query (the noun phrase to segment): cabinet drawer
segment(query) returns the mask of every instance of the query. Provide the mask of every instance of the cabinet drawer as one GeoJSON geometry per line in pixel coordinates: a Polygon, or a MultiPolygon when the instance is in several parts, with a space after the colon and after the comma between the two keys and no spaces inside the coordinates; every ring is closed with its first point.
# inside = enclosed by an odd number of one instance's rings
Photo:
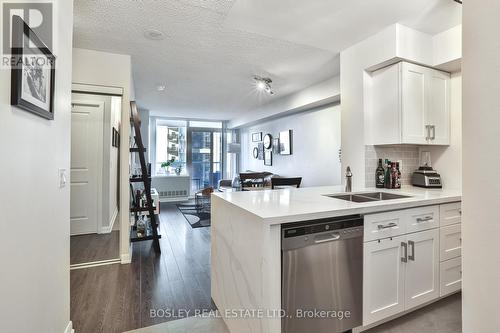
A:
{"type": "Polygon", "coordinates": [[[462,280],[462,270],[461,257],[451,259],[444,262],[440,263],[440,296],[442,297],[457,291],[461,290],[462,280]]]}
{"type": "Polygon", "coordinates": [[[461,224],[454,224],[456,225],[445,226],[440,228],[440,261],[444,261],[461,256],[461,224]]]}
{"type": "Polygon", "coordinates": [[[421,207],[410,209],[404,211],[406,216],[405,218],[406,226],[406,232],[409,233],[426,230],[439,227],[439,206],[433,206],[421,207]]]}
{"type": "Polygon", "coordinates": [[[404,219],[404,211],[393,211],[393,212],[365,215],[364,218],[364,242],[368,241],[391,237],[402,235],[406,233],[404,219]]]}
{"type": "Polygon", "coordinates": [[[455,202],[457,203],[452,203],[440,205],[440,225],[442,226],[454,224],[461,223],[461,202],[455,202]]]}

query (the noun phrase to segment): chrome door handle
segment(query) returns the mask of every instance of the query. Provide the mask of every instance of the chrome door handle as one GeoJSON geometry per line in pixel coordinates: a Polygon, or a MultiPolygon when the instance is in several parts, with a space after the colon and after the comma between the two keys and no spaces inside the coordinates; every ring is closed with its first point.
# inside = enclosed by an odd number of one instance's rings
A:
{"type": "Polygon", "coordinates": [[[431,221],[434,219],[432,216],[426,216],[428,217],[420,218],[420,217],[416,219],[416,222],[419,223],[431,221]]]}
{"type": "Polygon", "coordinates": [[[430,138],[430,125],[426,125],[426,127],[425,125],[427,133],[426,140],[427,142],[430,138]]]}
{"type": "Polygon", "coordinates": [[[433,125],[429,127],[432,129],[432,137],[429,139],[434,140],[435,138],[435,133],[436,133],[435,129],[435,125],[433,125]]]}
{"type": "Polygon", "coordinates": [[[383,230],[384,229],[396,227],[397,225],[398,224],[392,222],[386,225],[383,225],[379,224],[378,227],[379,230],[383,230]]]}
{"type": "Polygon", "coordinates": [[[408,255],[408,259],[414,261],[415,261],[415,243],[412,241],[408,241],[408,246],[410,247],[411,253],[412,254],[408,255]]]}
{"type": "Polygon", "coordinates": [[[407,263],[408,259],[407,243],[403,242],[401,242],[401,247],[403,248],[404,252],[404,256],[401,257],[401,261],[404,263],[407,263]]]}
{"type": "Polygon", "coordinates": [[[314,241],[316,243],[314,244],[319,244],[328,242],[335,241],[339,239],[340,239],[340,234],[336,233],[332,233],[334,234],[331,234],[326,237],[316,237],[314,241]]]}

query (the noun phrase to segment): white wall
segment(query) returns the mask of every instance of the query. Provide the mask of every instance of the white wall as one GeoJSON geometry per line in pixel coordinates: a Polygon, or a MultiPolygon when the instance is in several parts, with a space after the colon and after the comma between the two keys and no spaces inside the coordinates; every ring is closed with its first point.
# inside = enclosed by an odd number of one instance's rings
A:
{"type": "Polygon", "coordinates": [[[500,24],[500,2],[489,0],[465,1],[463,12],[463,224],[463,333],[488,332],[498,332],[500,325],[499,309],[500,305],[500,253],[499,249],[500,221],[498,208],[500,201],[500,151],[499,147],[500,137],[500,82],[498,78],[500,71],[500,38],[499,34],[500,24]]]}
{"type": "MultiPolygon", "coordinates": [[[[111,86],[123,88],[124,93],[122,101],[122,115],[120,133],[121,136],[120,149],[120,230],[129,230],[129,173],[129,159],[130,111],[130,98],[133,87],[131,71],[131,60],[130,56],[75,48],[73,51],[73,82],[76,83],[111,86]]],[[[120,254],[123,262],[128,262],[130,259],[130,244],[128,231],[120,233],[120,254]]]]}
{"type": "Polygon", "coordinates": [[[281,118],[249,127],[241,129],[241,144],[242,148],[240,166],[240,170],[268,171],[286,177],[299,176],[303,178],[301,186],[338,185],[341,181],[341,176],[338,152],[340,145],[340,106],[336,105],[281,118]],[[251,134],[255,132],[263,132],[263,136],[268,133],[272,134],[273,138],[278,136],[280,131],[293,129],[293,155],[279,155],[273,154],[273,166],[264,166],[263,160],[257,160],[253,158],[252,151],[257,144],[251,142],[251,134]]]}
{"type": "Polygon", "coordinates": [[[10,70],[0,69],[0,145],[3,158],[0,164],[1,183],[0,190],[0,210],[2,215],[0,219],[2,264],[0,275],[0,331],[22,333],[63,333],[67,327],[70,319],[69,259],[70,249],[69,242],[70,190],[69,185],[59,189],[58,168],[66,169],[69,176],[70,160],[72,32],[73,28],[73,1],[54,1],[54,43],[53,52],[57,57],[54,100],[55,120],[49,121],[27,112],[10,106],[10,70]]]}

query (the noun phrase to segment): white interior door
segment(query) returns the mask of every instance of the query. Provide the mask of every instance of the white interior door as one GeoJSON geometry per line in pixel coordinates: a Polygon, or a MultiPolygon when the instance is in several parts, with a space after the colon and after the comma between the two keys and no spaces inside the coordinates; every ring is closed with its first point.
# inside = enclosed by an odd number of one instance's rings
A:
{"type": "Polygon", "coordinates": [[[71,209],[70,215],[71,235],[82,234],[97,233],[101,221],[102,209],[101,205],[102,193],[101,183],[102,173],[102,147],[103,125],[104,103],[100,101],[80,101],[72,101],[71,130],[71,209]]]}

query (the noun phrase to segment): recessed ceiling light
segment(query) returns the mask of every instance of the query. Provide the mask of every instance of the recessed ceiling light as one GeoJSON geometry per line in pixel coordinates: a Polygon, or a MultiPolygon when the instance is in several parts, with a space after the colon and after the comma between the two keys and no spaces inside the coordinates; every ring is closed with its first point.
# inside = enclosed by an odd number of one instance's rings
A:
{"type": "Polygon", "coordinates": [[[257,90],[265,92],[271,95],[275,94],[274,93],[271,86],[272,81],[270,78],[266,77],[262,77],[255,75],[253,79],[254,79],[255,83],[255,86],[257,90]]]}
{"type": "Polygon", "coordinates": [[[165,38],[165,34],[161,31],[154,29],[149,29],[144,32],[145,39],[146,38],[152,40],[162,40],[165,38]]]}
{"type": "Polygon", "coordinates": [[[166,86],[164,85],[158,85],[157,87],[157,91],[162,92],[166,90],[166,86]]]}

